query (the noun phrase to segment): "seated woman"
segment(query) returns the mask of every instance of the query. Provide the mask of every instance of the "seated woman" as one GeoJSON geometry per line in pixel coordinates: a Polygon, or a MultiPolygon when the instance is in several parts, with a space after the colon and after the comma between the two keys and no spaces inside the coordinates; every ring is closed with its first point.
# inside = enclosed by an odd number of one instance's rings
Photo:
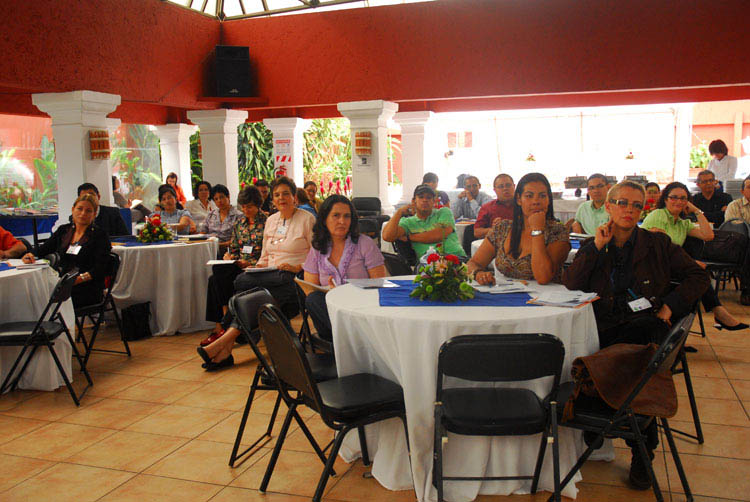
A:
{"type": "MultiPolygon", "coordinates": [[[[381,278],[387,276],[383,256],[374,241],[368,236],[359,234],[357,213],[349,199],[341,195],[332,195],[322,204],[319,216],[313,229],[312,247],[303,266],[305,281],[324,286],[336,287],[343,284],[349,279],[381,278]]],[[[315,291],[308,294],[306,298],[306,305],[319,336],[327,340],[332,340],[332,330],[325,300],[325,292],[315,291]]]]}
{"type": "Polygon", "coordinates": [[[187,202],[184,206],[186,210],[190,212],[192,218],[196,225],[201,225],[211,211],[217,209],[216,205],[211,198],[211,184],[206,181],[201,181],[194,187],[193,194],[195,199],[187,202]]]}
{"type": "Polygon", "coordinates": [[[494,273],[486,268],[494,257],[496,269],[506,276],[526,280],[535,280],[541,285],[552,281],[560,282],[561,268],[571,248],[568,233],[563,225],[554,220],[551,187],[546,177],[539,173],[529,173],[522,177],[517,184],[514,197],[513,220],[497,220],[475,254],[467,264],[469,272],[474,272],[477,282],[484,284],[494,284],[494,273]]]}
{"type": "Polygon", "coordinates": [[[308,194],[305,190],[301,188],[297,188],[296,195],[296,203],[298,208],[309,212],[315,217],[317,217],[317,213],[310,200],[308,194]]]}
{"type": "MultiPolygon", "coordinates": [[[[107,233],[93,224],[98,208],[97,198],[89,194],[83,194],[75,200],[72,210],[72,222],[61,226],[39,248],[39,257],[54,253],[59,253],[61,273],[66,273],[77,268],[80,274],[77,278],[72,293],[73,306],[78,308],[99,303],[103,299],[104,282],[111,246],[107,233]]],[[[22,258],[25,263],[35,263],[35,256],[31,253],[27,253],[22,258]]]]}
{"type": "MultiPolygon", "coordinates": [[[[271,270],[257,272],[247,271],[239,275],[234,282],[235,292],[241,292],[256,287],[266,288],[277,302],[284,314],[290,319],[299,313],[299,308],[294,277],[302,271],[302,266],[310,249],[315,218],[308,212],[297,208],[295,204],[296,185],[290,178],[284,176],[274,179],[271,190],[274,206],[279,210],[267,219],[264,232],[261,256],[255,268],[271,267],[271,270]]],[[[198,347],[198,352],[204,360],[206,369],[210,371],[234,365],[231,352],[235,341],[240,332],[233,323],[224,335],[205,347],[198,347]]]]}
{"type": "Polygon", "coordinates": [[[203,346],[208,345],[223,335],[224,331],[221,322],[226,314],[229,300],[234,293],[233,282],[243,269],[256,265],[261,255],[264,229],[267,217],[260,210],[263,201],[258,189],[253,186],[248,186],[241,191],[238,197],[238,203],[244,216],[235,224],[227,251],[223,256],[223,260],[235,260],[234,263],[213,266],[213,275],[209,278],[206,311],[206,320],[216,322],[216,327],[209,337],[199,343],[203,346]]]}
{"type": "Polygon", "coordinates": [[[160,186],[158,190],[158,197],[160,209],[153,214],[160,214],[161,221],[169,226],[179,234],[187,234],[196,232],[196,226],[189,211],[177,208],[177,200],[175,191],[171,186],[166,184],[160,186]]]}
{"type": "Polygon", "coordinates": [[[223,255],[230,241],[235,224],[242,219],[242,214],[232,206],[229,196],[229,192],[225,185],[217,184],[211,190],[211,198],[216,205],[217,209],[211,211],[202,224],[198,226],[198,232],[212,235],[218,237],[219,241],[219,256],[223,255]]]}
{"type": "Polygon", "coordinates": [[[166,179],[166,184],[172,187],[175,191],[177,202],[183,207],[186,203],[186,198],[182,189],[178,183],[178,178],[176,173],[170,172],[166,179]]]}
{"type": "MultiPolygon", "coordinates": [[[[674,244],[682,247],[688,235],[706,241],[711,241],[714,237],[712,226],[701,210],[690,202],[689,192],[686,186],[679,182],[674,182],[667,185],[661,192],[657,205],[657,209],[651,212],[644,220],[641,228],[655,232],[659,232],[667,234],[674,244]],[[691,213],[697,216],[697,225],[684,217],[691,213]]],[[[701,299],[706,312],[713,311],[715,322],[722,328],[729,330],[739,330],[749,328],[747,324],[741,323],[728,312],[721,304],[714,288],[710,286],[703,295],[701,299]]],[[[696,260],[699,265],[705,269],[705,264],[696,260]]]]}

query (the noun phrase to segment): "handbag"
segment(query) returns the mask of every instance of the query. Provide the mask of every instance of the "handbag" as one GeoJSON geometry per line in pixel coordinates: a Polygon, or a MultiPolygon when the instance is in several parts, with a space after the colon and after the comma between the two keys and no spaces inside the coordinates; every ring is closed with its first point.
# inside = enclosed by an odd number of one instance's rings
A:
{"type": "Polygon", "coordinates": [[[150,306],[150,302],[146,302],[132,305],[126,308],[122,309],[121,313],[122,323],[122,335],[125,340],[130,341],[137,340],[151,336],[150,321],[151,313],[150,306]]]}
{"type": "Polygon", "coordinates": [[[703,251],[701,256],[704,261],[738,264],[742,263],[748,244],[748,237],[739,233],[730,231],[714,230],[714,240],[705,242],[703,246],[703,251]]]}
{"type": "MultiPolygon", "coordinates": [[[[571,374],[575,383],[575,390],[564,407],[563,422],[574,417],[574,403],[579,394],[602,399],[610,408],[619,409],[645,374],[649,363],[659,347],[653,343],[646,345],[620,343],[612,345],[588,356],[576,358],[573,362],[571,374]]],[[[635,413],[650,416],[669,418],[676,414],[678,403],[671,371],[667,370],[652,376],[630,404],[635,413]]]]}

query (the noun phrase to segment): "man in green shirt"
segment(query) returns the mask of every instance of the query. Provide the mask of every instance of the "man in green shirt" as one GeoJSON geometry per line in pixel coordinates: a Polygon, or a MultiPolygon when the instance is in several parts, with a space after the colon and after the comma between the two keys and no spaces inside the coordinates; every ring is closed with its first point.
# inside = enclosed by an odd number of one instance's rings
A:
{"type": "Polygon", "coordinates": [[[598,227],[609,221],[609,215],[606,210],[604,204],[610,187],[604,175],[598,173],[590,175],[587,182],[587,189],[590,200],[583,203],[578,207],[571,229],[574,232],[595,235],[598,227]]]}
{"type": "Polygon", "coordinates": [[[382,238],[388,242],[393,242],[398,239],[410,241],[419,259],[431,246],[437,247],[438,244],[442,244],[442,254],[454,254],[461,257],[466,257],[465,253],[459,242],[455,229],[455,224],[452,212],[448,207],[434,209],[434,205],[436,194],[430,186],[423,184],[415,187],[412,203],[399,209],[388,222],[382,231],[382,238]]]}

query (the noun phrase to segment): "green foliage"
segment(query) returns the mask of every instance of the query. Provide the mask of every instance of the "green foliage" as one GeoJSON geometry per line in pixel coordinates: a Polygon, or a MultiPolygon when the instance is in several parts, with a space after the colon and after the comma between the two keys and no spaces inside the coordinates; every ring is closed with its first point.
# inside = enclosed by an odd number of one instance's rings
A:
{"type": "Polygon", "coordinates": [[[161,223],[161,219],[155,216],[153,219],[147,219],[145,224],[137,236],[137,241],[146,243],[171,240],[173,235],[171,231],[166,224],[161,223]]]}
{"type": "Polygon", "coordinates": [[[708,147],[705,141],[701,141],[701,143],[691,148],[690,153],[690,167],[695,168],[706,169],[710,161],[711,157],[708,150],[708,147]]]}
{"type": "Polygon", "coordinates": [[[200,153],[200,132],[196,131],[190,138],[190,151],[191,173],[191,179],[193,187],[199,182],[203,180],[203,168],[202,159],[200,153]]]}
{"type": "Polygon", "coordinates": [[[310,128],[304,133],[305,145],[303,149],[303,164],[306,179],[311,179],[320,184],[321,181],[328,182],[344,181],[351,173],[352,169],[351,160],[351,153],[350,128],[348,120],[341,118],[334,119],[314,119],[310,128]]]}
{"type": "Polygon", "coordinates": [[[154,204],[158,186],[163,182],[159,173],[160,159],[159,139],[147,126],[138,124],[128,126],[127,132],[134,144],[134,149],[128,148],[126,139],[118,140],[115,136],[110,137],[110,162],[112,166],[119,165],[119,175],[121,179],[126,181],[133,189],[132,197],[143,200],[149,205],[154,204]],[[146,201],[146,194],[151,194],[153,200],[146,201]]]}
{"type": "Polygon", "coordinates": [[[271,182],[275,177],[275,172],[273,154],[273,134],[262,122],[242,123],[238,128],[238,159],[239,179],[240,183],[252,184],[254,178],[263,179],[271,182]]]}
{"type": "MultiPolygon", "coordinates": [[[[34,165],[40,184],[31,188],[20,186],[15,182],[5,183],[0,188],[0,204],[29,209],[44,209],[55,206],[58,204],[57,167],[55,160],[54,144],[45,136],[42,137],[40,148],[41,157],[34,159],[34,165]]],[[[0,172],[7,173],[13,171],[21,162],[14,158],[15,149],[9,149],[0,152],[0,172]]]]}

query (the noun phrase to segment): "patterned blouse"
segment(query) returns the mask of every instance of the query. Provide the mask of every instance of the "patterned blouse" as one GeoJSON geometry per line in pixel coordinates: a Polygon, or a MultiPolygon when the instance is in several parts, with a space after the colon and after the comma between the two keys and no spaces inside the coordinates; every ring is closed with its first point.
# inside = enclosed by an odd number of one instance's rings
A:
{"type": "Polygon", "coordinates": [[[216,235],[221,243],[227,241],[232,237],[234,226],[242,219],[244,219],[244,215],[234,207],[231,207],[223,222],[221,221],[219,208],[211,210],[206,218],[198,227],[198,232],[203,233],[216,235]]]}
{"type": "Polygon", "coordinates": [[[261,255],[264,230],[267,217],[263,213],[259,211],[255,217],[252,225],[247,223],[247,219],[243,216],[241,220],[237,222],[233,229],[230,245],[227,251],[234,259],[241,259],[249,261],[251,265],[255,265],[261,255]],[[242,252],[246,245],[251,248],[251,253],[242,252]]]}
{"type": "MultiPolygon", "coordinates": [[[[487,239],[492,243],[496,250],[495,266],[497,270],[507,277],[528,280],[534,280],[531,262],[531,253],[514,258],[510,253],[506,254],[504,244],[506,239],[510,234],[512,224],[512,220],[499,220],[487,235],[487,239]]],[[[569,242],[569,233],[563,225],[555,221],[548,220],[544,230],[544,237],[545,245],[558,241],[562,241],[569,242]]],[[[553,282],[560,282],[560,276],[561,270],[558,270],[553,277],[553,282]]]]}

